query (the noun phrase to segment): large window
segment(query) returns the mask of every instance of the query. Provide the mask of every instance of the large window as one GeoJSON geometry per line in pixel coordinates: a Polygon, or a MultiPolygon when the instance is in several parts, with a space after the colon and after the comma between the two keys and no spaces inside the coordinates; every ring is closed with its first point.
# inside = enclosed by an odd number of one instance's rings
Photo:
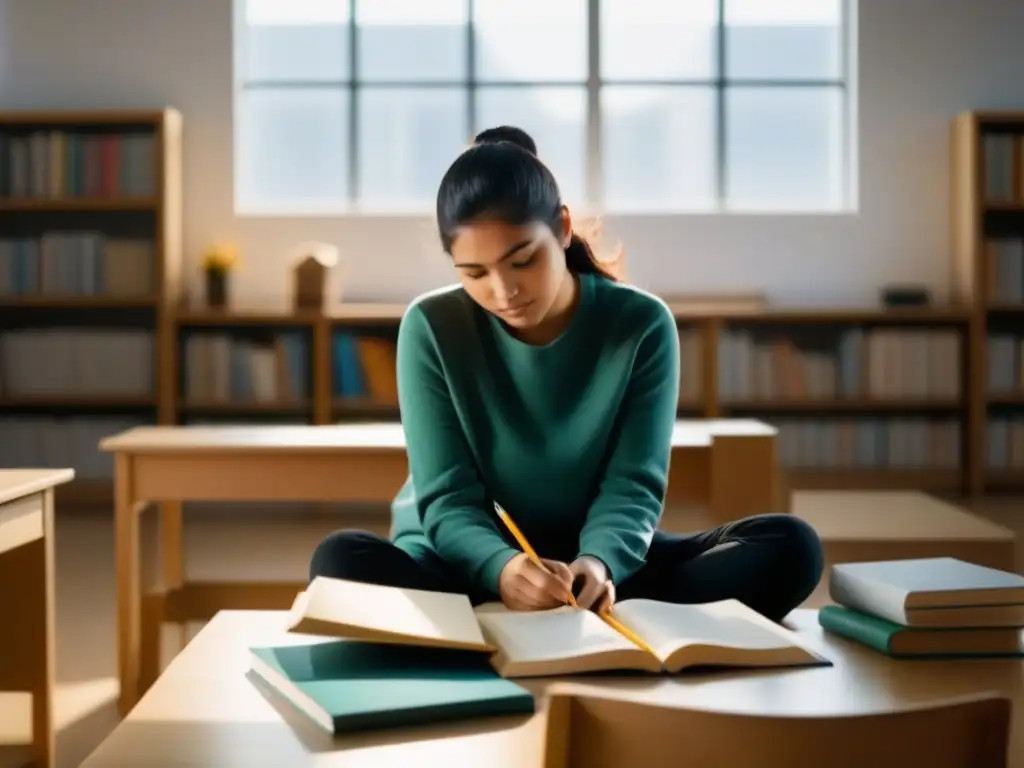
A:
{"type": "Polygon", "coordinates": [[[554,169],[567,201],[600,210],[645,212],[728,211],[836,211],[852,206],[851,0],[283,0],[238,0],[236,131],[236,201],[239,212],[275,214],[362,211],[429,211],[442,172],[479,129],[500,124],[519,125],[536,137],[542,158],[554,169]]]}

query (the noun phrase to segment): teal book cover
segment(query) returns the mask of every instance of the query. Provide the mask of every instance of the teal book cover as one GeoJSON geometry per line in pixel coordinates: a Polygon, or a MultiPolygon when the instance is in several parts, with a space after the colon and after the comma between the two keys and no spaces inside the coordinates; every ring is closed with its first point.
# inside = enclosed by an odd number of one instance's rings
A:
{"type": "Polygon", "coordinates": [[[1020,628],[972,628],[917,628],[904,626],[889,620],[838,605],[828,605],[818,610],[819,624],[827,631],[862,644],[878,652],[894,658],[921,659],[1010,658],[1024,656],[1024,631],[1020,628]]]}
{"type": "Polygon", "coordinates": [[[413,726],[491,716],[534,713],[535,704],[531,691],[496,674],[485,655],[478,652],[341,640],[304,645],[252,648],[252,669],[262,680],[327,730],[336,734],[413,726]]]}

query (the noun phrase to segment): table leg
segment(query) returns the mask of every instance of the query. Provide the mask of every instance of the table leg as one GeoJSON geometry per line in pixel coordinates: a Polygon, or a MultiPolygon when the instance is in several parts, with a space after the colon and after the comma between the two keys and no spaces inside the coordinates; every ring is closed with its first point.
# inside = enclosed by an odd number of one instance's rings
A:
{"type": "Polygon", "coordinates": [[[134,497],[132,457],[117,453],[115,457],[115,534],[117,589],[119,678],[120,682],[119,711],[122,716],[127,715],[137,702],[139,693],[140,657],[140,618],[141,608],[139,538],[139,517],[134,497]]]}
{"type": "Polygon", "coordinates": [[[38,560],[36,569],[41,610],[41,650],[38,654],[37,680],[33,697],[33,741],[38,765],[49,767],[56,764],[55,732],[53,710],[53,698],[56,686],[55,592],[54,555],[54,490],[44,492],[44,536],[40,542],[38,560]]]}
{"type": "Polygon", "coordinates": [[[0,656],[0,691],[30,692],[32,712],[32,765],[42,768],[51,768],[55,763],[55,738],[53,714],[53,700],[55,684],[55,648],[53,548],[53,490],[42,493],[38,501],[28,500],[27,505],[42,505],[42,536],[0,554],[0,585],[17,585],[17,589],[0,589],[0,612],[5,626],[18,628],[5,634],[3,652],[0,656]]]}
{"type": "MultiPolygon", "coordinates": [[[[163,576],[163,590],[168,592],[179,590],[183,586],[185,578],[183,543],[183,528],[182,505],[181,501],[168,501],[161,504],[161,553],[163,576]]],[[[157,618],[156,664],[159,668],[160,663],[161,631],[166,620],[161,613],[157,618]]],[[[184,622],[176,622],[178,651],[185,646],[188,625],[184,622]]]]}
{"type": "Polygon", "coordinates": [[[140,614],[140,634],[139,679],[137,695],[140,699],[156,681],[161,673],[161,636],[165,611],[165,600],[167,593],[162,591],[153,591],[142,594],[140,614]]]}

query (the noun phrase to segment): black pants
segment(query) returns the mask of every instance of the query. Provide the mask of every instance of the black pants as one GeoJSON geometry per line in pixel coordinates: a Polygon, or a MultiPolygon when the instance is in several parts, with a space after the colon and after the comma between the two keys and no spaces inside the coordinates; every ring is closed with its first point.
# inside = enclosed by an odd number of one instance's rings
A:
{"type": "MultiPolygon", "coordinates": [[[[682,535],[656,531],[643,567],[616,587],[616,599],[645,598],[678,603],[701,603],[734,598],[776,622],[804,601],[816,588],[823,571],[823,550],[815,530],[804,521],[786,514],[767,514],[742,519],[704,532],[682,535]]],[[[413,557],[384,538],[365,531],[343,530],[332,533],[319,544],[311,558],[310,577],[324,576],[391,586],[467,594],[474,604],[501,599],[496,595],[482,593],[471,588],[432,551],[413,557]]]]}

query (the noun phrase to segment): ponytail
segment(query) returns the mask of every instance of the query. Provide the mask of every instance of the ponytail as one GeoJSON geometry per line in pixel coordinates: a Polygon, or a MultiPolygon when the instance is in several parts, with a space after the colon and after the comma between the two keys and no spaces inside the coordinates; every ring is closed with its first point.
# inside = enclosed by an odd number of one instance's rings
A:
{"type": "MultiPolygon", "coordinates": [[[[614,282],[624,281],[624,272],[622,265],[624,256],[623,249],[619,247],[611,258],[599,258],[590,243],[591,236],[586,238],[574,231],[569,244],[565,250],[566,265],[571,272],[578,273],[594,274],[614,282]]],[[[598,222],[592,227],[588,227],[599,237],[602,228],[598,222]]]]}

